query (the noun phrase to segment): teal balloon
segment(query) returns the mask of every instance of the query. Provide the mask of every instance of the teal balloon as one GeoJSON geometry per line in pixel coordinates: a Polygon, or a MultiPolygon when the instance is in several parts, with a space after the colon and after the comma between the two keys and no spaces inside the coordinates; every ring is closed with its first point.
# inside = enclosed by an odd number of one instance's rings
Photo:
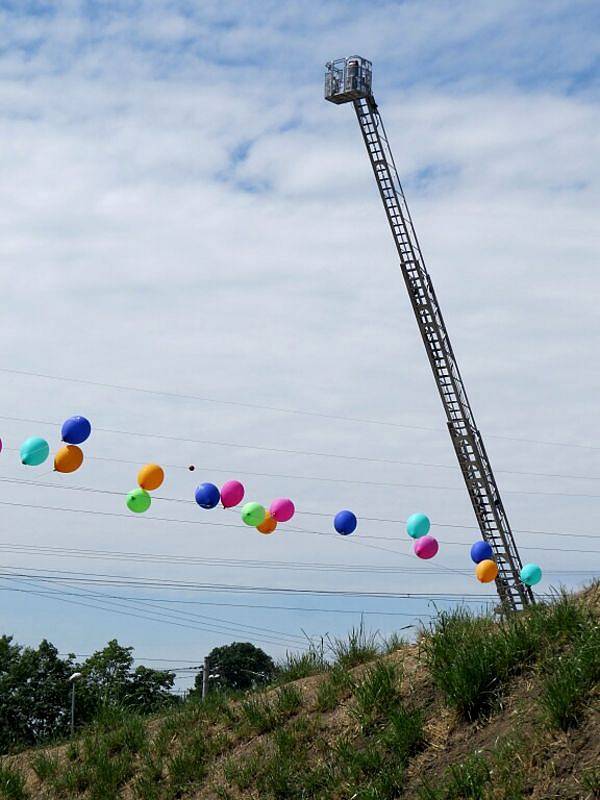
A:
{"type": "Polygon", "coordinates": [[[244,505],[241,510],[241,516],[244,523],[250,526],[255,527],[262,524],[266,517],[266,511],[264,507],[257,502],[249,502],[244,505]]]}
{"type": "Polygon", "coordinates": [[[149,509],[151,504],[151,497],[148,492],[140,488],[136,488],[128,493],[126,500],[126,503],[129,510],[135,513],[143,513],[149,509]]]}
{"type": "Polygon", "coordinates": [[[406,525],[406,529],[409,536],[414,539],[418,539],[428,534],[430,527],[430,520],[424,513],[415,513],[408,518],[406,525]]]}
{"type": "Polygon", "coordinates": [[[31,437],[22,443],[20,450],[20,456],[22,464],[32,466],[37,466],[45,462],[49,455],[50,449],[47,441],[39,437],[31,437]]]}
{"type": "Polygon", "coordinates": [[[537,564],[529,563],[524,565],[520,573],[520,578],[523,584],[530,587],[539,583],[542,578],[542,570],[537,564]]]}

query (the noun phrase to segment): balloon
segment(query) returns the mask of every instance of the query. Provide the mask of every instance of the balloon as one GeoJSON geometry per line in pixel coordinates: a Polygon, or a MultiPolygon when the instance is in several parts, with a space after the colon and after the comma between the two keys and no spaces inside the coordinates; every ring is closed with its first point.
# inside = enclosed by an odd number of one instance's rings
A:
{"type": "Polygon", "coordinates": [[[540,582],[542,578],[542,570],[537,564],[529,563],[523,566],[520,573],[520,580],[527,586],[533,586],[540,582]]]}
{"type": "Polygon", "coordinates": [[[424,513],[415,513],[408,518],[406,525],[406,529],[409,536],[414,539],[418,539],[427,535],[430,529],[430,520],[424,513]]]}
{"type": "Polygon", "coordinates": [[[47,441],[39,437],[30,437],[21,444],[20,451],[20,456],[22,464],[32,466],[37,466],[43,463],[48,457],[50,449],[47,441]]]}
{"type": "Polygon", "coordinates": [[[61,473],[70,473],[75,471],[82,465],[84,457],[81,449],[75,445],[65,445],[56,452],[54,459],[54,470],[61,473]]]}
{"type": "Polygon", "coordinates": [[[244,486],[238,480],[230,480],[223,484],[221,491],[221,500],[224,508],[230,508],[236,506],[243,500],[245,492],[244,486]]]}
{"type": "Polygon", "coordinates": [[[258,531],[264,534],[269,534],[275,531],[277,527],[277,521],[272,517],[267,510],[264,521],[261,524],[256,526],[258,531]]]}
{"type": "Polygon", "coordinates": [[[477,564],[484,560],[488,560],[492,559],[493,553],[492,547],[487,542],[480,540],[473,544],[470,551],[470,555],[473,562],[477,564]]]}
{"type": "Polygon", "coordinates": [[[208,509],[212,509],[218,505],[220,498],[220,493],[218,487],[211,483],[202,483],[196,488],[195,495],[196,502],[203,508],[208,509]]]}
{"type": "Polygon", "coordinates": [[[263,506],[256,502],[249,502],[242,507],[241,516],[244,523],[250,526],[257,527],[265,521],[267,512],[263,506]]]}
{"type": "Polygon", "coordinates": [[[439,549],[439,543],[433,536],[425,535],[416,540],[413,546],[414,553],[421,559],[431,559],[436,555],[439,549]]]}
{"type": "Polygon", "coordinates": [[[194,471],[195,469],[195,465],[189,465],[188,468],[189,471],[194,471]]]}
{"type": "Polygon", "coordinates": [[[357,518],[353,512],[348,510],[342,510],[335,515],[333,523],[336,531],[342,535],[348,535],[353,533],[357,526],[357,518]]]}
{"type": "Polygon", "coordinates": [[[269,512],[274,519],[279,522],[287,522],[294,516],[295,510],[294,502],[287,498],[279,498],[272,501],[269,507],[269,512]]]}
{"type": "Polygon", "coordinates": [[[478,580],[482,583],[488,583],[494,581],[498,574],[498,569],[497,565],[493,560],[485,559],[478,563],[475,568],[475,574],[478,580]]]}
{"type": "Polygon", "coordinates": [[[91,432],[91,424],[84,416],[72,416],[63,423],[61,431],[62,440],[66,443],[78,445],[87,440],[91,432]]]}
{"type": "Polygon", "coordinates": [[[138,473],[137,478],[138,485],[143,489],[147,491],[151,491],[159,488],[162,484],[164,480],[164,471],[158,464],[150,463],[141,468],[138,473]]]}
{"type": "Polygon", "coordinates": [[[144,489],[136,488],[128,493],[126,501],[127,506],[133,513],[142,513],[148,510],[151,504],[151,496],[144,489]]]}

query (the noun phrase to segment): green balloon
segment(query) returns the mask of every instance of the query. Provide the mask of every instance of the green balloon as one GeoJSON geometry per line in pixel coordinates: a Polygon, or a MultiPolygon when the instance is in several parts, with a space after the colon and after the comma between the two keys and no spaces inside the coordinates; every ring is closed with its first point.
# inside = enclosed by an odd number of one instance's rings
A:
{"type": "Polygon", "coordinates": [[[136,488],[128,493],[126,503],[129,510],[135,513],[142,513],[148,510],[151,504],[151,497],[148,492],[140,488],[136,488]]]}
{"type": "Polygon", "coordinates": [[[22,464],[32,466],[37,466],[43,463],[48,458],[49,452],[49,445],[47,441],[39,437],[30,437],[20,446],[20,456],[22,464]]]}
{"type": "Polygon", "coordinates": [[[244,523],[250,526],[255,527],[263,523],[266,516],[266,510],[262,505],[256,502],[249,502],[244,505],[241,511],[241,516],[244,523]]]}

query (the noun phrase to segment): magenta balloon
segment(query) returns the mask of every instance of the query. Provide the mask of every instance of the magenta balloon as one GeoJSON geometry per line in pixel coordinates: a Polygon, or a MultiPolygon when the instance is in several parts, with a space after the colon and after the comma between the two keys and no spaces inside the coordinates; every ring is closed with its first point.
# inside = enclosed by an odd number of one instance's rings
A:
{"type": "Polygon", "coordinates": [[[416,540],[413,548],[415,555],[422,559],[429,559],[434,557],[437,553],[439,549],[438,541],[432,536],[427,535],[416,540]]]}
{"type": "Polygon", "coordinates": [[[245,492],[243,484],[236,480],[231,480],[222,485],[221,492],[221,500],[224,508],[228,508],[236,506],[243,500],[245,492]]]}
{"type": "Polygon", "coordinates": [[[272,518],[273,518],[278,522],[287,522],[294,516],[295,510],[294,503],[288,498],[279,498],[271,502],[269,508],[269,512],[272,518]]]}

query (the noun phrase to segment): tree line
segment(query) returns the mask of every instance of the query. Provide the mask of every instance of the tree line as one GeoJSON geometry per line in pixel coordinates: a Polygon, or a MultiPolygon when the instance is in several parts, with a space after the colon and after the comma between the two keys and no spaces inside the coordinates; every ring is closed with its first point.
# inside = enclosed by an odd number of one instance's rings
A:
{"type": "MultiPolygon", "coordinates": [[[[37,647],[24,647],[16,644],[11,636],[2,635],[0,639],[0,754],[66,737],[70,731],[71,676],[77,672],[82,673],[76,684],[76,725],[81,728],[93,721],[104,708],[119,706],[140,713],[153,713],[181,702],[181,697],[173,691],[175,673],[169,670],[153,669],[142,665],[134,667],[133,648],[121,645],[115,638],[81,662],[72,654],[62,657],[55,646],[45,639],[37,647]]],[[[234,643],[212,650],[207,659],[209,670],[206,683],[211,690],[242,690],[271,681],[276,670],[273,660],[262,650],[249,643],[234,643]]],[[[190,694],[192,700],[202,697],[203,668],[200,664],[194,687],[190,694]]]]}

